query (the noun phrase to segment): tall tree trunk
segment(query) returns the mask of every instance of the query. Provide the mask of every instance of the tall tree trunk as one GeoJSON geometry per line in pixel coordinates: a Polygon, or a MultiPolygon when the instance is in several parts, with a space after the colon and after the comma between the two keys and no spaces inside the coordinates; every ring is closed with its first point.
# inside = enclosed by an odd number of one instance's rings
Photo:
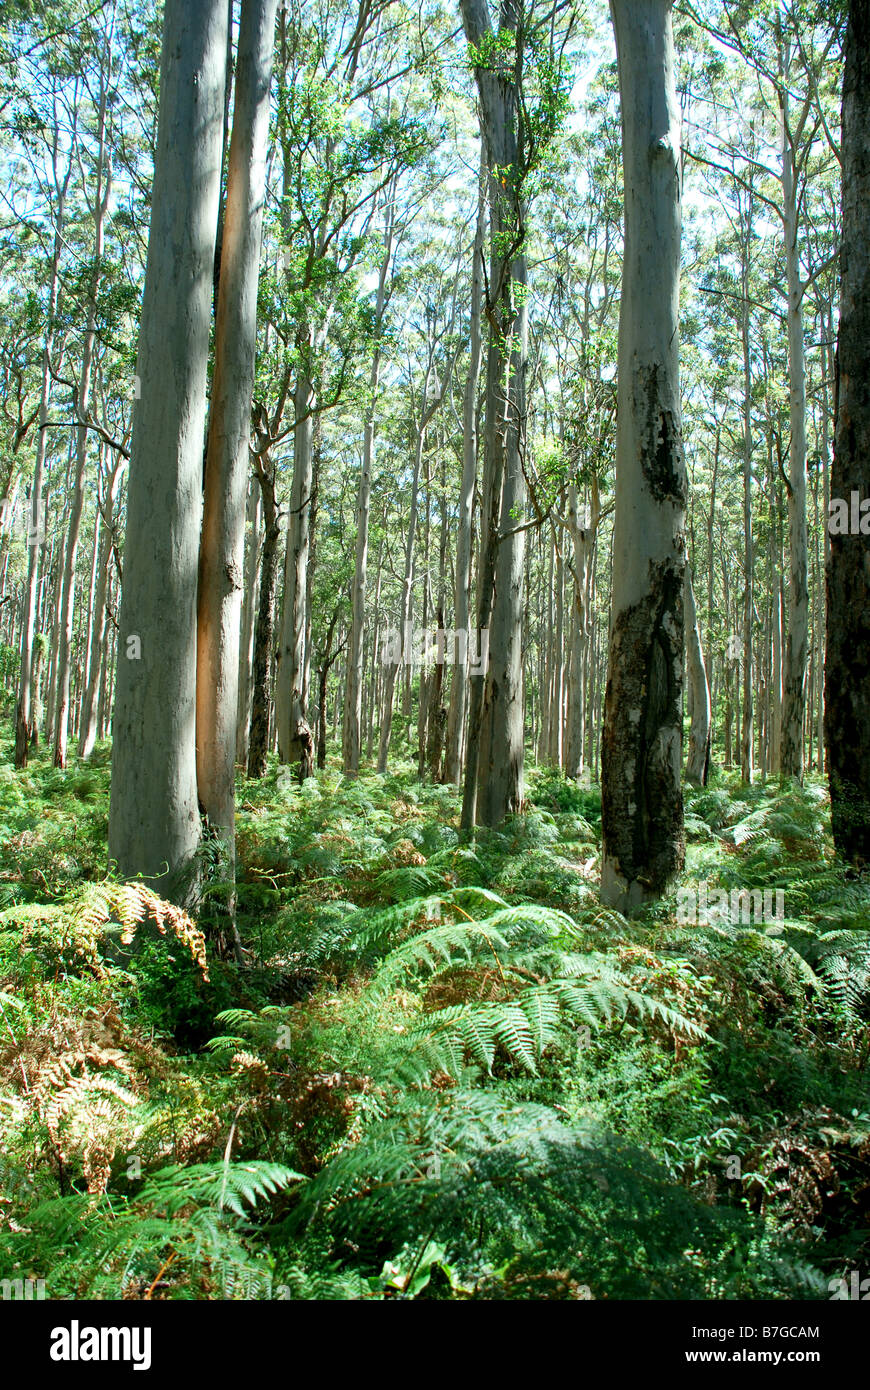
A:
{"type": "Polygon", "coordinates": [[[239,32],[233,124],[230,147],[215,339],[215,359],[206,461],[198,595],[196,713],[197,780],[199,799],[211,829],[218,833],[228,856],[229,876],[234,877],[235,851],[234,794],[240,624],[243,588],[245,512],[251,433],[251,400],[255,366],[259,264],[265,191],[271,72],[277,0],[243,0],[239,32]]]}
{"type": "Polygon", "coordinates": [[[695,786],[706,786],[708,781],[711,745],[711,697],[704,659],[691,572],[687,564],[685,578],[685,623],[687,643],[687,657],[688,677],[692,694],[692,709],[686,771],[686,779],[695,786]]]}
{"type": "MultiPolygon", "coordinates": [[[[850,0],[845,49],[842,131],[843,204],[840,315],[837,362],[836,435],[831,480],[831,497],[849,502],[853,491],[863,499],[870,497],[870,207],[870,0],[850,0]]],[[[832,534],[827,584],[827,630],[825,724],[834,841],[841,855],[860,866],[870,862],[870,667],[866,658],[870,645],[870,565],[867,536],[832,534]]]]}
{"type": "Polygon", "coordinates": [[[108,482],[101,512],[102,525],[94,602],[93,631],[89,668],[83,702],[78,754],[83,760],[91,756],[97,735],[97,714],[107,621],[107,604],[109,576],[114,541],[115,511],[118,489],[124,461],[122,456],[118,456],[108,482]]]}
{"type": "Polygon", "coordinates": [[[671,0],[610,0],[617,45],[621,97],[625,183],[625,241],[619,333],[618,404],[612,616],[602,755],[603,900],[624,912],[662,895],[682,867],[685,852],[681,774],[686,475],[682,444],[679,385],[679,274],[681,215],[680,116],[675,87],[671,0]]]}
{"type": "Polygon", "coordinates": [[[79,665],[82,678],[80,682],[79,701],[78,735],[80,739],[87,685],[94,645],[94,636],[96,601],[96,593],[98,585],[98,573],[103,545],[104,524],[98,505],[95,511],[92,544],[92,559],[88,598],[87,616],[84,625],[84,640],[82,656],[79,665]]]}
{"type": "Polygon", "coordinates": [[[239,654],[238,696],[236,727],[236,764],[243,766],[247,765],[251,701],[251,679],[260,554],[260,516],[262,503],[260,487],[256,477],[251,475],[249,485],[246,522],[250,524],[250,535],[246,557],[239,654]]]}
{"type": "Polygon", "coordinates": [[[251,718],[248,752],[247,776],[259,779],[265,775],[270,739],[270,690],[274,640],[275,602],[280,561],[280,527],[276,501],[275,475],[266,449],[255,454],[255,465],[262,496],[264,521],[264,534],[260,566],[260,579],[252,671],[251,718]]]}
{"type": "Polygon", "coordinates": [[[782,690],[783,676],[783,649],[784,611],[785,601],[781,576],[774,591],[772,620],[773,624],[772,700],[770,765],[773,772],[778,773],[781,769],[782,690]]]}
{"type": "Polygon", "coordinates": [[[194,894],[192,863],[200,838],[195,749],[197,584],[202,491],[202,469],[213,264],[219,196],[227,23],[226,0],[165,0],[159,117],[150,232],[137,364],[142,392],[134,407],[128,494],[124,578],[119,629],[108,853],[123,875],[158,879],[162,889],[186,900],[194,894]]]}
{"type": "Polygon", "coordinates": [[[48,432],[48,415],[51,381],[51,360],[53,351],[59,287],[59,266],[62,247],[65,203],[73,162],[71,154],[63,181],[57,178],[58,126],[55,122],[53,149],[56,187],[58,196],[49,284],[45,342],[43,347],[41,389],[33,480],[31,485],[27,572],[22,619],[20,672],[15,741],[15,767],[26,767],[29,750],[38,731],[31,707],[31,691],[37,629],[36,614],[39,578],[39,562],[44,550],[43,492],[42,487],[48,432]]]}
{"type": "Polygon", "coordinates": [[[455,569],[454,620],[455,631],[467,635],[463,651],[462,638],[457,638],[447,726],[444,781],[459,785],[466,734],[468,695],[467,639],[471,612],[471,574],[474,494],[477,474],[477,403],[482,353],[481,317],[484,243],[486,218],[486,166],[485,145],[481,143],[477,220],[472,252],[469,339],[469,357],[463,397],[463,464],[460,490],[455,569]]]}
{"type": "MultiPolygon", "coordinates": [[[[63,586],[63,538],[59,537],[52,550],[53,570],[51,584],[51,597],[50,620],[47,626],[50,632],[49,667],[45,730],[46,743],[53,744],[54,720],[56,705],[58,658],[60,639],[63,586]]],[[[70,433],[66,470],[66,484],[69,485],[74,435],[70,433]]],[[[63,491],[66,495],[67,489],[66,485],[63,491]]]]}
{"type": "Polygon", "coordinates": [[[750,191],[744,226],[740,229],[745,238],[741,251],[742,300],[741,335],[743,358],[743,425],[744,429],[743,452],[744,600],[742,635],[743,706],[741,752],[741,776],[744,783],[749,784],[753,781],[755,656],[753,648],[754,568],[754,543],[752,517],[752,390],[750,344],[749,275],[753,218],[753,201],[750,191]]]}
{"type": "Polygon", "coordinates": [[[38,747],[39,739],[39,729],[42,719],[41,681],[48,644],[47,639],[44,634],[38,632],[34,641],[31,674],[30,706],[31,712],[31,727],[32,731],[29,751],[33,751],[38,747]]]}
{"type": "Polygon", "coordinates": [[[66,767],[70,690],[70,682],[77,557],[83,501],[88,447],[88,431],[85,422],[88,413],[96,329],[96,315],[104,242],[104,229],[111,188],[111,164],[106,159],[106,120],[108,95],[112,74],[112,35],[110,31],[104,67],[101,64],[96,183],[92,210],[94,221],[94,262],[89,290],[87,320],[84,337],[81,371],[76,402],[77,428],[75,477],[70,508],[64,568],[56,686],[54,764],[58,769],[66,767]]]}
{"type": "Polygon", "coordinates": [[[565,721],[564,714],[566,677],[564,639],[566,568],[561,542],[556,553],[554,598],[556,611],[551,643],[552,659],[552,676],[550,686],[551,694],[549,716],[549,726],[548,761],[550,766],[556,769],[562,769],[564,761],[565,731],[565,721]]]}
{"type": "Polygon", "coordinates": [[[782,179],[788,309],[789,404],[790,444],[788,505],[790,578],[788,635],[786,644],[781,744],[781,766],[783,774],[801,779],[803,775],[803,745],[807,679],[808,637],[808,561],[806,499],[806,380],[802,306],[804,293],[800,272],[798,241],[799,222],[794,153],[789,124],[789,102],[787,88],[789,62],[785,58],[781,96],[782,116],[782,179]]]}
{"type": "Polygon", "coordinates": [[[336,607],[330,620],[324,644],[322,656],[317,668],[318,701],[317,706],[316,763],[318,770],[323,770],[326,765],[327,721],[327,696],[329,671],[340,653],[343,644],[332,651],[332,643],[341,608],[336,607]]]}
{"type": "Polygon", "coordinates": [[[294,394],[295,417],[293,478],[288,519],[284,572],[284,604],[276,689],[276,716],[279,752],[283,762],[298,764],[301,779],[310,776],[313,770],[313,740],[307,720],[307,691],[305,687],[308,568],[311,539],[310,520],[314,480],[313,424],[316,401],[314,385],[304,369],[298,378],[294,394]]]}
{"type": "MultiPolygon", "coordinates": [[[[526,435],[526,376],[528,345],[523,175],[518,130],[521,103],[516,66],[509,69],[492,56],[475,67],[488,172],[490,240],[487,304],[488,336],[481,551],[478,570],[478,632],[487,634],[489,652],[485,670],[471,676],[469,699],[469,730],[461,825],[466,829],[477,823],[496,825],[523,806],[523,743],[522,618],[525,534],[517,522],[525,513],[525,482],[522,467],[526,435]]],[[[524,41],[517,31],[517,12],[510,3],[502,6],[500,30],[495,35],[484,0],[461,0],[462,17],[468,40],[482,53],[490,44],[493,55],[501,38],[511,47],[524,41]]]]}
{"type": "Polygon", "coordinates": [[[568,694],[568,729],[566,743],[566,775],[575,780],[581,776],[583,769],[585,692],[585,658],[591,633],[591,563],[601,511],[598,480],[593,476],[591,483],[591,501],[588,518],[579,514],[576,484],[571,486],[568,526],[573,548],[572,668],[568,694]]]}
{"type": "Polygon", "coordinates": [[[368,717],[365,723],[367,729],[365,758],[369,763],[373,755],[376,724],[381,720],[381,668],[379,660],[380,625],[379,620],[384,548],[382,542],[379,549],[373,610],[375,621],[372,629],[370,647],[370,693],[368,717]]]}
{"type": "Polygon", "coordinates": [[[381,354],[381,335],[386,299],[386,287],[393,250],[393,232],[395,220],[395,180],[388,186],[384,233],[384,247],[379,274],[375,308],[374,332],[375,342],[369,383],[368,410],[364,428],[363,455],[357,498],[357,526],[355,548],[355,564],[352,594],[352,614],[347,657],[347,684],[344,708],[342,750],[344,774],[355,777],[359,771],[362,712],[364,628],[365,624],[371,483],[375,451],[375,419],[378,395],[381,354]]]}
{"type": "MultiPolygon", "coordinates": [[[[399,640],[403,650],[410,623],[415,569],[414,556],[420,478],[427,425],[432,415],[427,406],[432,367],[430,344],[430,357],[424,380],[420,418],[415,431],[414,462],[405,549],[405,561],[400,611],[399,640]]],[[[402,658],[397,654],[390,654],[387,663],[385,689],[379,743],[377,770],[380,775],[386,773],[391,739],[393,707],[397,675],[402,668],[402,658]]]]}

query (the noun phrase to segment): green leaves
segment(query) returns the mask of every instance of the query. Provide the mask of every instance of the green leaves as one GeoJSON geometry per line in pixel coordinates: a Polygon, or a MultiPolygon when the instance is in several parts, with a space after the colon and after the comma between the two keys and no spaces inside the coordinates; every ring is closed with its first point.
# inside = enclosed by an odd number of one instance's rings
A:
{"type": "Polygon", "coordinates": [[[172,1217],[191,1204],[200,1209],[228,1210],[242,1216],[246,1207],[255,1207],[258,1201],[279,1191],[297,1181],[304,1181],[304,1176],[281,1164],[259,1161],[191,1165],[185,1168],[171,1167],[159,1170],[148,1178],[136,1200],[156,1213],[172,1217]]]}

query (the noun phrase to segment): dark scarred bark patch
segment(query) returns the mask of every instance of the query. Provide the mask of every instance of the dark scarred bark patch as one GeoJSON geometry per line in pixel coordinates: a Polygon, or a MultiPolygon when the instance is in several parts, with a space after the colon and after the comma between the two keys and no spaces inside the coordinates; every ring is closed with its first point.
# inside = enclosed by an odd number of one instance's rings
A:
{"type": "Polygon", "coordinates": [[[687,481],[680,423],[672,411],[662,404],[659,386],[659,370],[656,363],[649,366],[639,368],[636,375],[636,407],[638,418],[642,423],[641,446],[641,466],[652,496],[660,503],[668,501],[684,507],[687,499],[687,481]]]}
{"type": "Polygon", "coordinates": [[[639,882],[650,897],[662,893],[683,865],[685,849],[679,751],[682,743],[682,691],[683,573],[673,560],[650,565],[650,590],[641,602],[619,615],[612,634],[602,749],[603,828],[605,851],[629,883],[639,882]]]}
{"type": "MultiPolygon", "coordinates": [[[[870,647],[870,577],[866,539],[860,536],[831,537],[831,563],[827,578],[828,627],[827,632],[825,708],[825,728],[831,796],[832,828],[836,846],[844,857],[859,865],[870,863],[870,681],[866,656],[870,647]]],[[[870,431],[868,427],[862,452],[870,465],[870,431]]],[[[864,485],[870,489],[870,466],[864,485]]]]}

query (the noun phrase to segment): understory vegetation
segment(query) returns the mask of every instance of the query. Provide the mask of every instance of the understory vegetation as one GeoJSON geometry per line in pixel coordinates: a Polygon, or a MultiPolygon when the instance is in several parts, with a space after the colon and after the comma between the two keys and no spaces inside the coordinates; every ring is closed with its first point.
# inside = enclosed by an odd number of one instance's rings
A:
{"type": "Polygon", "coordinates": [[[781,922],[680,921],[674,896],[632,921],[599,905],[600,794],[549,772],[532,773],[526,810],[499,829],[460,834],[457,789],[419,782],[409,767],[347,781],[333,764],[301,785],[279,765],[239,788],[237,910],[244,965],[217,952],[226,895],[206,844],[202,868],[210,886],[197,924],[141,887],[104,878],[109,750],[64,773],[37,759],[17,774],[8,747],[0,749],[0,1266],[8,1277],[44,1279],[47,1298],[825,1299],[832,1279],[870,1262],[870,1103],[865,1082],[870,1026],[870,885],[834,858],[824,788],[776,782],[746,787],[718,772],[707,789],[687,791],[687,885],[784,890],[781,922]]]}

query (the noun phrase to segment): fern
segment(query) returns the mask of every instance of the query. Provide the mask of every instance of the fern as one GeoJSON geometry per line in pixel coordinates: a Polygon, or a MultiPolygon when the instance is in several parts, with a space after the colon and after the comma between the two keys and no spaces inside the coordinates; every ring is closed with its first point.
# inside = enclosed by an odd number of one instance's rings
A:
{"type": "Polygon", "coordinates": [[[162,935],[170,933],[187,949],[200,970],[204,980],[209,980],[204,935],[184,910],[164,900],[144,884],[138,882],[118,883],[107,881],[91,886],[66,902],[47,905],[17,905],[0,911],[0,927],[34,922],[57,923],[61,926],[60,946],[71,948],[95,964],[99,963],[99,945],[107,926],[116,922],[121,928],[121,943],[129,946],[139,925],[146,919],[151,920],[162,935]]]}
{"type": "Polygon", "coordinates": [[[201,972],[203,979],[208,980],[205,938],[185,911],[161,898],[144,884],[136,882],[117,884],[107,881],[86,891],[75,907],[69,919],[68,937],[77,948],[95,950],[101,932],[108,923],[116,918],[122,927],[121,941],[125,946],[130,944],[138,926],[146,918],[151,920],[163,936],[169,931],[188,951],[201,972]]]}
{"type": "Polygon", "coordinates": [[[302,1180],[304,1176],[283,1165],[260,1161],[191,1165],[183,1169],[172,1167],[159,1170],[150,1176],[138,1197],[137,1202],[171,1218],[190,1203],[200,1207],[230,1210],[242,1216],[246,1204],[252,1207],[261,1199],[277,1192],[291,1183],[302,1180]]]}
{"type": "MultiPolygon", "coordinates": [[[[417,975],[445,976],[459,964],[478,963],[492,968],[510,999],[488,1003],[465,1002],[428,1012],[408,1036],[408,1046],[415,1058],[410,1072],[419,1080],[427,1069],[456,1077],[470,1059],[491,1074],[498,1047],[530,1074],[537,1074],[539,1061],[548,1047],[566,1039],[578,1021],[596,1028],[635,1013],[639,1019],[658,1019],[669,1029],[697,1042],[707,1036],[705,1028],[665,1002],[639,990],[599,954],[578,955],[565,948],[581,935],[575,923],[563,913],[538,907],[500,907],[483,920],[450,921],[417,933],[389,953],[373,976],[370,987],[372,997],[383,997],[417,975]]],[[[454,897],[444,902],[446,910],[459,907],[454,897]]],[[[486,893],[487,906],[499,900],[486,893]]],[[[409,1074],[400,1064],[400,1074],[409,1074]]]]}
{"type": "MultiPolygon", "coordinates": [[[[406,1265],[409,1247],[421,1253],[435,1244],[470,1297],[530,1297],[534,1279],[557,1269],[570,1281],[616,1297],[664,1297],[741,1296],[741,1263],[723,1254],[747,1219],[742,1213],[714,1212],[671,1183],[665,1170],[636,1149],[590,1127],[570,1126],[545,1105],[509,1103],[494,1093],[462,1090],[439,1097],[423,1094],[368,1130],[364,1138],[338,1155],[306,1187],[288,1222],[289,1234],[331,1233],[333,1257],[353,1250],[355,1269],[371,1278],[382,1268],[385,1254],[391,1265],[406,1265]],[[688,1260],[683,1252],[716,1246],[717,1260],[688,1260]]],[[[762,1279],[768,1288],[791,1283],[790,1276],[770,1259],[762,1279]]]]}

